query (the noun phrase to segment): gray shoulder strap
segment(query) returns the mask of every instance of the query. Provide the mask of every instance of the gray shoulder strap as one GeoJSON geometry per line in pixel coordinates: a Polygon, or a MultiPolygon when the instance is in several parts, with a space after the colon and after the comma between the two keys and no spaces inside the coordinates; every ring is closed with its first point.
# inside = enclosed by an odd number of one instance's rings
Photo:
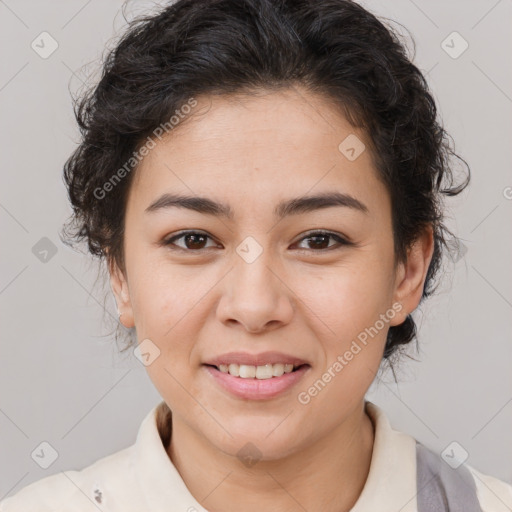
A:
{"type": "Polygon", "coordinates": [[[416,446],[417,476],[416,474],[418,492],[417,497],[418,512],[482,512],[477,495],[474,479],[469,470],[462,464],[457,469],[453,469],[438,455],[417,441],[416,446]]]}

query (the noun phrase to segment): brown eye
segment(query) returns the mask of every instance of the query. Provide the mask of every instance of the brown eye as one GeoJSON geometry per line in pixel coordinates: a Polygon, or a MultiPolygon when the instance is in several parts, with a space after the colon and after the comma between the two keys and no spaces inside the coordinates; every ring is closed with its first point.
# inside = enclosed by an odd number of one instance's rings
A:
{"type": "Polygon", "coordinates": [[[309,247],[306,247],[305,250],[311,250],[314,252],[318,252],[326,250],[331,250],[337,244],[329,245],[329,239],[333,239],[337,241],[338,246],[343,245],[351,245],[351,243],[346,240],[338,235],[330,232],[318,231],[320,232],[313,232],[309,233],[307,237],[302,238],[300,242],[304,241],[308,241],[307,243],[309,247]]]}
{"type": "Polygon", "coordinates": [[[199,251],[205,249],[205,243],[210,237],[206,234],[199,232],[189,231],[187,232],[183,232],[164,241],[162,245],[169,246],[175,246],[179,250],[190,251],[188,252],[199,251]],[[183,238],[183,245],[179,245],[174,242],[183,238]]]}

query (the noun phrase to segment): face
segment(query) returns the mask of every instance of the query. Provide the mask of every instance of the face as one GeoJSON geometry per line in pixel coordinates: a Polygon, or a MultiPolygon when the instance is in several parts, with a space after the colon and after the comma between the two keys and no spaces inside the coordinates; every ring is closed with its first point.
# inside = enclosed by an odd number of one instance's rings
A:
{"type": "Polygon", "coordinates": [[[125,327],[135,326],[139,342],[144,340],[148,374],[173,413],[173,419],[224,453],[235,454],[248,442],[254,443],[266,459],[282,457],[323,438],[350,418],[362,403],[381,361],[388,329],[401,323],[418,304],[432,251],[431,233],[415,245],[406,264],[395,266],[389,194],[377,176],[365,134],[357,130],[324,99],[303,90],[292,89],[256,96],[200,97],[188,119],[176,127],[151,150],[137,169],[128,198],[125,221],[125,273],[114,267],[110,280],[125,327]],[[224,206],[224,210],[205,202],[178,203],[161,198],[166,194],[201,197],[224,206]],[[240,371],[250,376],[254,365],[262,378],[243,379],[224,372],[228,363],[245,365],[240,371]],[[285,368],[280,363],[294,364],[295,371],[278,376],[285,368]],[[330,196],[326,199],[304,201],[311,196],[330,196]],[[351,144],[339,146],[349,135],[351,144]]]}

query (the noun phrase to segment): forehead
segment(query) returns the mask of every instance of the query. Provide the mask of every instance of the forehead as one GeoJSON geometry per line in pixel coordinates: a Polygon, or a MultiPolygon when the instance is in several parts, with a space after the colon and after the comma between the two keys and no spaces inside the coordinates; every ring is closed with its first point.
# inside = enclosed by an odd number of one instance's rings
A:
{"type": "Polygon", "coordinates": [[[377,177],[366,134],[352,126],[335,106],[324,98],[296,88],[250,95],[206,96],[196,98],[197,104],[186,118],[160,140],[139,165],[131,190],[130,202],[136,202],[143,210],[163,192],[183,192],[189,195],[214,197],[219,200],[226,197],[237,200],[245,198],[238,206],[262,205],[267,202],[276,203],[278,198],[304,195],[315,192],[337,191],[360,196],[361,201],[372,202],[372,194],[386,192],[377,177]],[[355,147],[357,159],[349,158],[353,153],[346,153],[347,145],[355,147]]]}

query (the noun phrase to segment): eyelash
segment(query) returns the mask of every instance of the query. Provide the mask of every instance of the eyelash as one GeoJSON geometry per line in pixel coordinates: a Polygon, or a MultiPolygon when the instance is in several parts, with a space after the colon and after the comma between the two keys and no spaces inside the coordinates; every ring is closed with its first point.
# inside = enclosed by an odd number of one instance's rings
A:
{"type": "MultiPolygon", "coordinates": [[[[341,248],[343,246],[350,246],[355,244],[349,241],[337,234],[332,232],[319,230],[320,231],[313,231],[308,233],[296,243],[299,243],[305,240],[321,236],[326,237],[330,237],[337,240],[340,246],[336,247],[330,247],[322,249],[299,249],[300,252],[308,252],[325,253],[325,252],[341,248]]],[[[174,245],[174,241],[183,238],[188,235],[200,235],[212,239],[208,234],[197,231],[184,231],[167,239],[162,242],[163,245],[173,250],[191,253],[199,253],[212,248],[192,250],[174,245]]]]}

